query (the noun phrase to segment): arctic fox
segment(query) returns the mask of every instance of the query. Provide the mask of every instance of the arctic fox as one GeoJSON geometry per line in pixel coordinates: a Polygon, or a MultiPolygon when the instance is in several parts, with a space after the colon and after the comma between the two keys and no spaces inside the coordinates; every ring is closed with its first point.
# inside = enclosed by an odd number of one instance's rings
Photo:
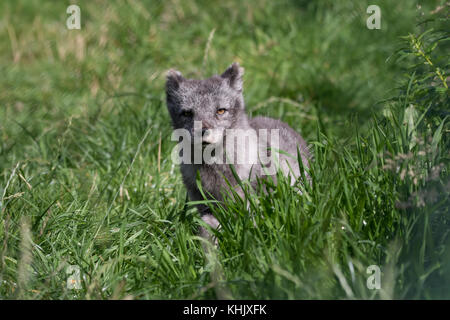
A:
{"type": "MultiPolygon", "coordinates": [[[[247,152],[244,161],[232,161],[235,171],[241,180],[255,181],[256,177],[271,175],[274,179],[276,171],[267,172],[267,168],[273,165],[273,158],[276,153],[279,167],[285,175],[290,177],[293,183],[300,175],[297,153],[299,151],[304,166],[307,167],[310,156],[307,145],[301,136],[286,124],[278,120],[266,117],[259,117],[251,118],[246,115],[243,94],[243,75],[244,69],[234,62],[223,74],[201,80],[184,78],[180,72],[172,69],[167,72],[166,93],[167,105],[175,131],[180,130],[187,132],[191,139],[187,142],[188,148],[183,148],[182,153],[191,153],[179,163],[184,183],[191,201],[204,200],[197,186],[196,179],[198,174],[204,194],[217,200],[221,201],[230,184],[240,196],[244,196],[233,174],[229,161],[219,161],[213,151],[212,155],[216,162],[203,159],[195,161],[197,155],[203,156],[207,148],[216,147],[215,153],[224,152],[226,160],[238,158],[247,152]],[[261,159],[268,156],[272,160],[262,164],[261,159]],[[235,137],[239,142],[234,145],[235,137]],[[229,144],[231,138],[233,143],[229,144]]],[[[197,205],[203,221],[213,228],[218,228],[219,224],[206,205],[197,205]]],[[[206,230],[202,228],[199,233],[203,236],[208,237],[206,230]]]]}

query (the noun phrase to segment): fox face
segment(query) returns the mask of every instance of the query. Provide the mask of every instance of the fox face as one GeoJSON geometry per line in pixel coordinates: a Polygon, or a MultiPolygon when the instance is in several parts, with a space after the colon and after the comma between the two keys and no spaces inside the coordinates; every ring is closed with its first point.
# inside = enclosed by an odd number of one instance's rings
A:
{"type": "Polygon", "coordinates": [[[222,75],[215,75],[205,80],[188,79],[184,78],[180,72],[172,69],[167,74],[166,91],[167,105],[172,121],[174,129],[187,129],[193,138],[194,130],[202,130],[201,133],[203,144],[213,144],[221,141],[226,129],[239,127],[240,123],[246,119],[243,95],[243,69],[237,63],[233,63],[222,75]],[[198,124],[201,124],[200,129],[198,124]]]}

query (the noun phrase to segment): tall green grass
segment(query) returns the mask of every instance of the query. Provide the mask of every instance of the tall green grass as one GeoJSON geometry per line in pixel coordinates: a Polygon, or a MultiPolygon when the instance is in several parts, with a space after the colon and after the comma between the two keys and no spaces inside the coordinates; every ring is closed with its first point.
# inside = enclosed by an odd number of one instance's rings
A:
{"type": "Polygon", "coordinates": [[[418,299],[449,298],[450,272],[449,220],[448,21],[444,1],[427,1],[419,8],[411,1],[378,1],[382,11],[382,30],[368,30],[365,25],[367,1],[273,1],[243,2],[175,1],[157,2],[81,2],[82,30],[65,30],[65,2],[1,1],[0,10],[0,173],[0,297],[6,299],[151,299],[155,298],[330,299],[418,299]],[[175,66],[188,76],[201,77],[222,71],[232,61],[239,61],[246,68],[244,93],[249,114],[279,117],[301,133],[311,145],[315,157],[308,170],[312,184],[300,185],[301,195],[280,175],[278,185],[262,182],[270,193],[246,191],[246,199],[229,200],[214,209],[223,229],[216,233],[219,247],[205,260],[201,239],[196,234],[201,221],[189,202],[178,171],[169,158],[174,142],[170,141],[171,128],[164,100],[164,71],[175,66]],[[370,290],[366,286],[368,265],[381,267],[381,290],[370,290]],[[82,290],[67,289],[68,266],[79,266],[82,290]]]}

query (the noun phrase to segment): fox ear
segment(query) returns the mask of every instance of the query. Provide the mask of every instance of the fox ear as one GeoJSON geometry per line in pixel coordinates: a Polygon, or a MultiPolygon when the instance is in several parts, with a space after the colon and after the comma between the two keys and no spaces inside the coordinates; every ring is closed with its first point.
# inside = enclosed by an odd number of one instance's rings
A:
{"type": "Polygon", "coordinates": [[[244,73],[244,68],[240,67],[240,65],[236,62],[235,62],[225,70],[225,71],[221,76],[222,78],[227,79],[230,86],[231,87],[239,92],[242,92],[243,88],[243,82],[242,78],[244,73]]]}
{"type": "Polygon", "coordinates": [[[168,95],[169,95],[175,91],[179,88],[181,82],[185,80],[181,73],[179,71],[172,69],[171,69],[167,72],[166,77],[166,91],[168,95]]]}

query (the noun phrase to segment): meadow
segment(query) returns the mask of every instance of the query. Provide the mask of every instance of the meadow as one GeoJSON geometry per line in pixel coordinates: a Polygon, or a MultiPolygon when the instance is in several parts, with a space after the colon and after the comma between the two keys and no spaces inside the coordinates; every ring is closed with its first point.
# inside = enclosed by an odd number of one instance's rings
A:
{"type": "Polygon", "coordinates": [[[143,1],[64,1],[2,0],[0,10],[0,299],[450,299],[449,106],[449,2],[439,0],[415,1],[300,0],[220,1],[193,0],[143,1]],[[223,227],[217,234],[218,247],[206,258],[197,231],[201,221],[195,208],[188,201],[178,168],[169,157],[175,144],[170,138],[172,129],[165,102],[165,71],[175,67],[188,77],[200,78],[223,72],[234,60],[245,68],[244,93],[248,114],[281,118],[301,134],[310,145],[315,158],[308,170],[312,184],[297,183],[303,194],[299,195],[282,176],[277,186],[263,181],[270,194],[246,189],[246,198],[212,208],[223,227]],[[74,3],[81,8],[81,30],[67,30],[67,5],[74,3]],[[377,4],[381,9],[381,30],[366,28],[368,5],[377,4]],[[381,271],[379,288],[371,288],[373,269],[374,265],[381,271]],[[249,219],[248,201],[255,220],[249,219]]]}

